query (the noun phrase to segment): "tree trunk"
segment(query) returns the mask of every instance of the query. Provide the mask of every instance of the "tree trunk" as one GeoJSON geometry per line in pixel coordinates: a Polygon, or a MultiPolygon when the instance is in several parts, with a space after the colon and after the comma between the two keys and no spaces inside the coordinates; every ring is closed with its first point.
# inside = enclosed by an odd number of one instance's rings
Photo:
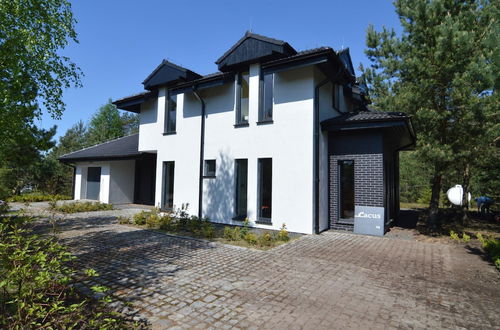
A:
{"type": "Polygon", "coordinates": [[[469,204],[468,197],[470,186],[469,188],[470,182],[470,164],[466,163],[464,168],[463,175],[462,185],[463,189],[462,204],[461,210],[462,208],[462,214],[461,221],[462,225],[467,224],[469,219],[468,218],[468,214],[469,204]]]}
{"type": "Polygon", "coordinates": [[[432,180],[432,191],[430,203],[429,208],[429,226],[433,229],[437,228],[438,223],[438,219],[439,205],[440,195],[442,180],[442,174],[436,168],[432,180]]]}

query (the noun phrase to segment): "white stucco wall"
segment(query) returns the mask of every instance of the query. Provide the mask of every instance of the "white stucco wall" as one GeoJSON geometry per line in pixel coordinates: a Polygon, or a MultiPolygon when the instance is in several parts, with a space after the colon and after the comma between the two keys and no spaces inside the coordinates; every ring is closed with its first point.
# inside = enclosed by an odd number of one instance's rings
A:
{"type": "MultiPolygon", "coordinates": [[[[313,116],[314,78],[313,67],[308,67],[277,73],[275,79],[273,117],[274,123],[265,125],[257,125],[260,65],[251,65],[250,74],[249,127],[235,128],[235,84],[231,83],[200,91],[206,103],[205,144],[205,159],[216,159],[217,166],[216,179],[204,179],[203,215],[217,222],[240,224],[231,220],[234,215],[234,163],[235,159],[248,159],[248,216],[254,223],[257,212],[257,163],[259,158],[273,158],[272,226],[258,224],[254,225],[262,228],[279,229],[284,222],[290,231],[306,233],[313,233],[313,203],[312,199],[313,183],[313,116]]],[[[141,121],[139,145],[141,150],[157,150],[158,159],[157,168],[156,200],[155,205],[160,206],[162,195],[162,162],[175,160],[174,203],[177,208],[188,202],[190,214],[197,214],[198,210],[199,157],[201,113],[201,105],[192,93],[178,95],[176,134],[163,136],[163,122],[165,90],[161,89],[159,95],[156,112],[146,103],[141,110],[141,121]],[[150,122],[153,117],[158,118],[156,123],[150,122]]]]}
{"type": "Polygon", "coordinates": [[[134,201],[135,166],[135,160],[124,160],[120,161],[109,161],[110,168],[109,199],[109,203],[116,204],[133,203],[134,201]]]}
{"type": "Polygon", "coordinates": [[[103,203],[109,203],[110,173],[110,167],[109,162],[81,162],[76,164],[75,185],[75,193],[74,200],[86,199],[87,183],[87,177],[88,167],[101,167],[100,190],[99,201],[103,203]]]}

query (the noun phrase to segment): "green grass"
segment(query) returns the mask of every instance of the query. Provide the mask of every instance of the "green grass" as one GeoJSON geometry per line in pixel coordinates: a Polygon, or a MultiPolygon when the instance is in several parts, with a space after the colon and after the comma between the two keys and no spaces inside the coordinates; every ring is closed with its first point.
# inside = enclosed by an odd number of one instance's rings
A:
{"type": "Polygon", "coordinates": [[[72,199],[71,197],[66,195],[53,194],[49,194],[34,192],[36,193],[30,193],[19,195],[15,195],[8,198],[7,197],[7,202],[20,202],[24,203],[39,202],[55,200],[68,200],[72,199]]]}
{"type": "Polygon", "coordinates": [[[66,213],[90,212],[95,211],[112,210],[113,208],[112,204],[108,204],[97,202],[75,202],[71,203],[64,203],[60,205],[55,205],[55,203],[51,205],[51,209],[59,212],[66,213]]]}

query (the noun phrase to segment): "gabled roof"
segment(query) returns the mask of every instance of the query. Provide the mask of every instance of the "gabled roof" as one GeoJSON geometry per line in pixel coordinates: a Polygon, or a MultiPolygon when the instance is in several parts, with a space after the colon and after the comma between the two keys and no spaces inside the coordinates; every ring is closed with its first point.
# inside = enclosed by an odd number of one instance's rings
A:
{"type": "Polygon", "coordinates": [[[351,75],[355,76],[355,73],[351,58],[349,50],[349,48],[346,48],[339,51],[337,51],[337,55],[338,55],[340,59],[344,64],[347,69],[351,74],[351,75]]]}
{"type": "Polygon", "coordinates": [[[161,85],[164,85],[176,82],[192,80],[202,76],[190,70],[183,67],[177,65],[169,61],[164,59],[160,64],[143,82],[144,88],[150,90],[161,85]]]}
{"type": "Polygon", "coordinates": [[[287,43],[287,42],[260,35],[247,31],[244,36],[227,51],[215,62],[218,66],[219,70],[224,71],[228,71],[233,67],[263,60],[275,59],[285,57],[296,54],[296,50],[287,43]]]}
{"type": "Polygon", "coordinates": [[[345,124],[354,122],[358,123],[363,122],[381,122],[392,121],[405,120],[409,118],[405,113],[399,112],[388,112],[373,110],[369,111],[365,111],[355,112],[346,113],[334,118],[328,119],[329,124],[330,123],[345,124]]]}
{"type": "Polygon", "coordinates": [[[139,133],[119,138],[99,144],[73,152],[64,155],[58,158],[60,161],[67,162],[83,161],[102,160],[131,159],[136,158],[142,154],[138,151],[138,147],[139,133]]]}

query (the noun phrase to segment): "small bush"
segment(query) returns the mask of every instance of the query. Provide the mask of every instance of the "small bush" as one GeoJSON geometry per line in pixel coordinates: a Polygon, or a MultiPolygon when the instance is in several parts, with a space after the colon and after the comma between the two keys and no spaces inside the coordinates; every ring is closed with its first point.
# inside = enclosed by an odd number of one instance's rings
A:
{"type": "Polygon", "coordinates": [[[54,203],[53,209],[60,212],[65,213],[89,212],[96,211],[109,210],[113,210],[113,205],[109,204],[97,202],[76,202],[72,203],[65,203],[59,206],[54,203]]]}
{"type": "Polygon", "coordinates": [[[261,234],[258,239],[258,244],[263,247],[268,247],[273,246],[276,240],[276,239],[272,234],[268,232],[265,232],[261,234]]]}
{"type": "Polygon", "coordinates": [[[459,237],[458,233],[457,233],[452,230],[450,230],[450,238],[455,241],[459,242],[460,241],[460,237],[459,237]]]}
{"type": "Polygon", "coordinates": [[[478,233],[477,238],[481,243],[484,250],[492,259],[495,265],[499,270],[500,268],[500,240],[495,239],[493,236],[486,238],[483,237],[482,234],[478,233]]]}
{"type": "Polygon", "coordinates": [[[464,232],[463,231],[462,238],[462,239],[464,243],[468,243],[470,241],[471,237],[467,234],[464,232]]]}
{"type": "Polygon", "coordinates": [[[1,200],[0,201],[0,215],[3,214],[8,213],[9,209],[9,207],[8,203],[1,200]]]}
{"type": "Polygon", "coordinates": [[[243,225],[240,229],[240,234],[242,239],[244,238],[249,231],[249,219],[247,218],[244,219],[243,225]]]}
{"type": "Polygon", "coordinates": [[[174,231],[176,227],[176,223],[174,218],[169,214],[165,214],[167,215],[164,215],[160,218],[159,227],[161,230],[170,231],[174,231]]]}
{"type": "Polygon", "coordinates": [[[241,232],[239,227],[236,227],[232,228],[228,226],[226,226],[225,228],[224,226],[224,231],[223,236],[226,240],[231,241],[237,241],[241,239],[242,239],[241,232]]]}
{"type": "Polygon", "coordinates": [[[160,217],[157,212],[156,212],[152,211],[154,212],[150,212],[146,218],[146,226],[149,228],[159,228],[160,224],[160,217]]]}
{"type": "Polygon", "coordinates": [[[145,225],[150,212],[148,211],[142,211],[138,213],[136,213],[133,217],[133,223],[137,225],[145,225]]]}
{"type": "Polygon", "coordinates": [[[254,233],[248,232],[244,237],[243,239],[249,244],[252,245],[256,245],[258,241],[257,237],[254,233]]]}
{"type": "Polygon", "coordinates": [[[287,232],[285,223],[283,223],[280,230],[277,235],[277,239],[281,241],[285,242],[289,241],[290,238],[289,237],[288,230],[287,232]]]}
{"type": "Polygon", "coordinates": [[[130,218],[122,216],[119,216],[117,219],[119,224],[130,224],[131,222],[130,218]]]}
{"type": "Polygon", "coordinates": [[[54,194],[56,195],[40,193],[34,192],[36,193],[30,193],[19,195],[15,195],[8,198],[7,201],[12,202],[21,202],[23,203],[38,202],[56,200],[69,200],[73,199],[69,196],[65,195],[54,194]]]}

